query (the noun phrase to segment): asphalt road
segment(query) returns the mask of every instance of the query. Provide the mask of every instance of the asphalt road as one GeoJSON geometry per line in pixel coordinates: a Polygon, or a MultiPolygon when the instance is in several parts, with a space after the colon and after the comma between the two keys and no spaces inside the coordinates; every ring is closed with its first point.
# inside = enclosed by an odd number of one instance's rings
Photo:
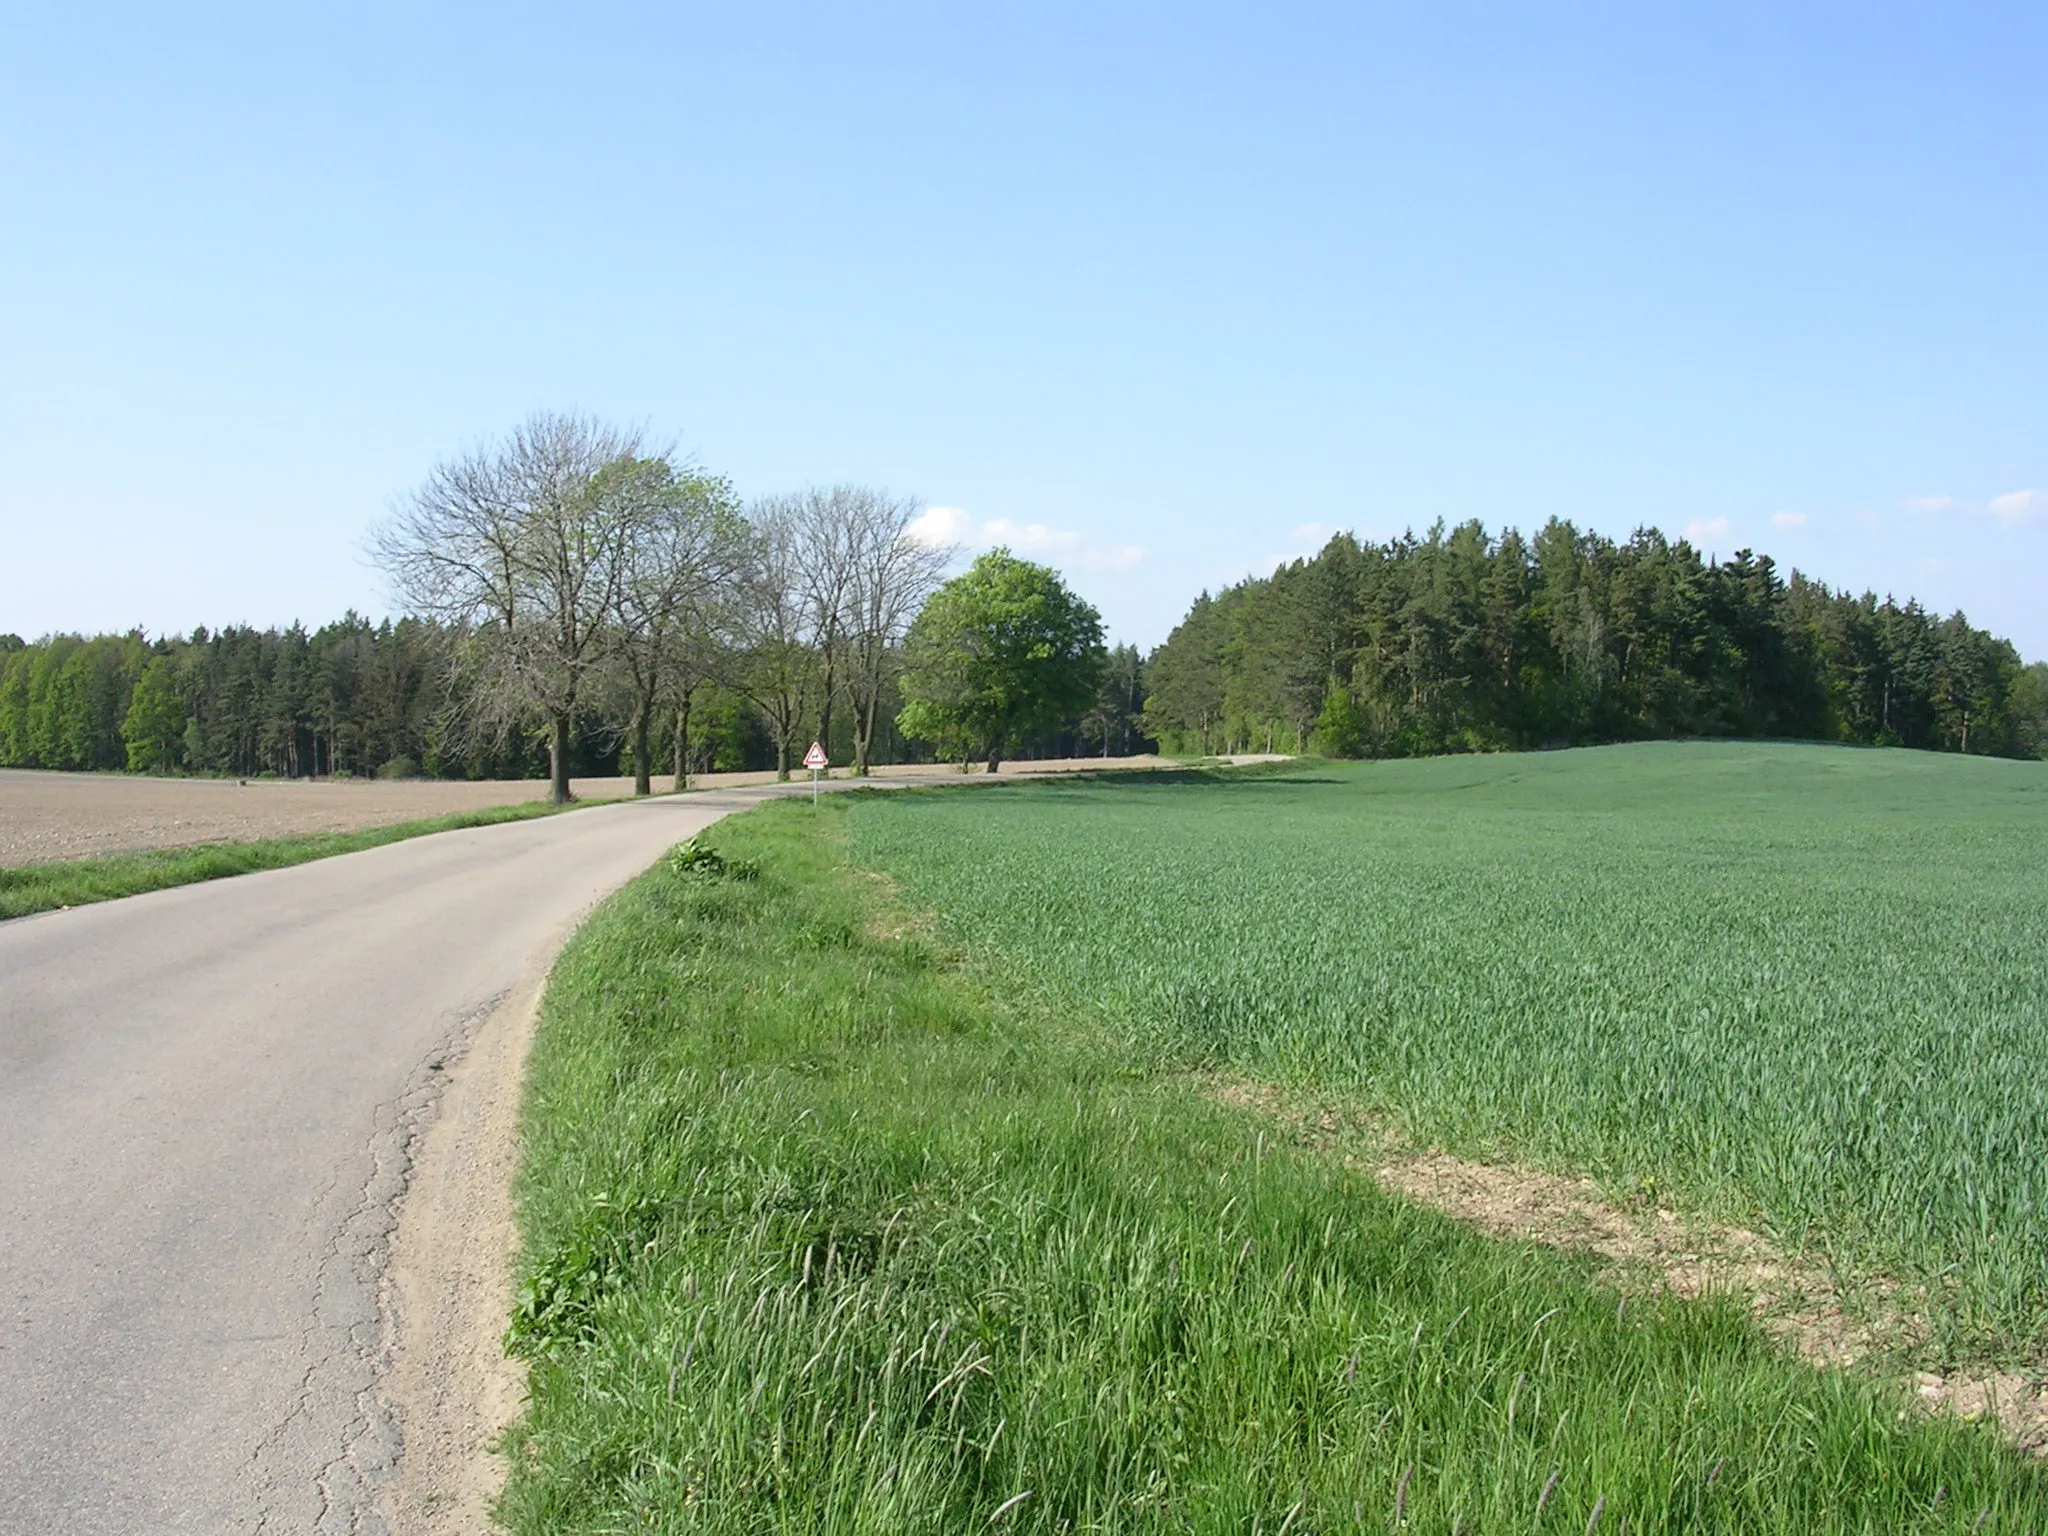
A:
{"type": "Polygon", "coordinates": [[[0,924],[0,1533],[380,1530],[371,1495],[390,1478],[399,1444],[375,1389],[381,1348],[377,1285],[415,1133],[474,1023],[600,899],[678,841],[763,793],[740,790],[579,810],[570,815],[427,837],[304,865],[0,924]]]}

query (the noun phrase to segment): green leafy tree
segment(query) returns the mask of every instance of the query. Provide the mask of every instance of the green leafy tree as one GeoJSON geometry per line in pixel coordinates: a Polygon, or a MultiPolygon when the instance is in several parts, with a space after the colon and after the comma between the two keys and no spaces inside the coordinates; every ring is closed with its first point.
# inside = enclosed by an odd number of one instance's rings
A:
{"type": "Polygon", "coordinates": [[[30,670],[26,714],[24,765],[48,768],[69,768],[75,766],[66,760],[63,739],[61,701],[59,679],[66,663],[83,642],[75,635],[56,635],[33,650],[34,660],[30,670]]]}
{"type": "Polygon", "coordinates": [[[899,728],[907,735],[936,744],[947,756],[984,756],[992,773],[1005,756],[1031,738],[1063,731],[1096,702],[1108,664],[1098,610],[1073,594],[1055,572],[997,549],[979,558],[968,572],[941,586],[912,623],[906,641],[899,728]]]}
{"type": "Polygon", "coordinates": [[[34,760],[31,738],[30,677],[41,653],[40,647],[18,647],[0,654],[0,766],[31,766],[34,760]]]}
{"type": "Polygon", "coordinates": [[[2011,705],[2016,749],[2023,755],[2048,758],[2048,662],[2035,662],[2022,670],[2014,680],[2011,705]]]}
{"type": "Polygon", "coordinates": [[[188,719],[174,659],[168,654],[154,656],[147,664],[135,686],[121,729],[130,772],[169,772],[182,754],[188,719]]]}

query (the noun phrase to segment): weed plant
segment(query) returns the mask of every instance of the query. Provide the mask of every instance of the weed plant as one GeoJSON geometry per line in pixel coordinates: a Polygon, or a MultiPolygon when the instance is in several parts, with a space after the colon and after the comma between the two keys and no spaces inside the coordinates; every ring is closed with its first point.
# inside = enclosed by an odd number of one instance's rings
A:
{"type": "MultiPolygon", "coordinates": [[[[1175,1065],[940,949],[843,855],[849,795],[819,807],[783,802],[719,824],[691,856],[664,861],[600,910],[555,965],[529,1070],[518,1198],[524,1277],[509,1344],[530,1361],[530,1410],[507,1438],[511,1470],[499,1517],[518,1532],[908,1533],[1052,1532],[1767,1532],[2036,1531],[2048,1522],[2048,1481],[1983,1430],[1906,1414],[1900,1397],[1789,1362],[1733,1306],[1617,1299],[1579,1261],[1543,1248],[1490,1242],[1308,1153],[1273,1146],[1255,1119],[1206,1100],[1175,1065]]],[[[1005,818],[993,792],[953,796],[975,815],[1005,818]]],[[[929,796],[886,824],[900,830],[952,799],[929,796]]]]}
{"type": "Polygon", "coordinates": [[[1775,745],[1659,744],[1546,754],[1313,767],[1277,779],[1164,786],[1035,783],[970,797],[866,801],[852,812],[858,858],[896,876],[912,904],[938,909],[953,940],[1007,954],[1054,1007],[1085,1007],[1111,1017],[1139,1050],[1332,1089],[1392,1114],[1419,1141],[1594,1174],[1613,1188],[1764,1226],[1784,1243],[1817,1247],[1850,1272],[1894,1275],[1926,1288],[1931,1357],[2048,1357],[2048,765],[1886,751],[1775,745]]]}

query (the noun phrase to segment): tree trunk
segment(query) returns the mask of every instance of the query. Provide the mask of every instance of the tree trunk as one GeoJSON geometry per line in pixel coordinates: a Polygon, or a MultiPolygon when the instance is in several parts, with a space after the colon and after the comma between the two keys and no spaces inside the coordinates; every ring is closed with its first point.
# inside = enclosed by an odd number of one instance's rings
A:
{"type": "Polygon", "coordinates": [[[643,703],[636,709],[632,725],[632,741],[634,757],[635,797],[651,796],[650,725],[651,703],[643,703]]]}
{"type": "Polygon", "coordinates": [[[569,786],[568,765],[570,738],[570,716],[565,712],[553,716],[549,747],[551,787],[549,797],[552,803],[560,805],[570,803],[572,799],[569,786]]]}
{"type": "Polygon", "coordinates": [[[676,714],[674,741],[674,777],[673,790],[679,792],[688,789],[689,767],[689,723],[694,687],[683,690],[676,714]]]}
{"type": "Polygon", "coordinates": [[[856,707],[854,715],[854,761],[851,772],[853,777],[866,777],[869,771],[875,725],[876,699],[871,697],[864,711],[856,707]]]}
{"type": "Polygon", "coordinates": [[[991,775],[997,774],[1002,757],[1002,751],[1000,745],[993,745],[989,750],[987,760],[987,772],[991,775]]]}

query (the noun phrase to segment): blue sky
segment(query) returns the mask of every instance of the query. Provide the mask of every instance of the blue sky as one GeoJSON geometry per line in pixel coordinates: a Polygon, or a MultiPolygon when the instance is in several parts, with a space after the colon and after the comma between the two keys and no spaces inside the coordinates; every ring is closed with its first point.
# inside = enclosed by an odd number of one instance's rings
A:
{"type": "Polygon", "coordinates": [[[0,631],[314,620],[387,605],[362,534],[440,456],[546,406],[647,423],[752,494],[849,479],[921,495],[972,541],[1001,536],[1067,570],[1121,638],[1156,644],[1195,596],[1349,527],[1377,537],[1469,517],[1532,528],[1555,514],[1618,535],[1650,522],[1723,554],[1748,545],[1837,585],[1917,597],[2048,652],[2048,6],[710,6],[705,7],[116,9],[8,5],[0,34],[0,631]]]}

